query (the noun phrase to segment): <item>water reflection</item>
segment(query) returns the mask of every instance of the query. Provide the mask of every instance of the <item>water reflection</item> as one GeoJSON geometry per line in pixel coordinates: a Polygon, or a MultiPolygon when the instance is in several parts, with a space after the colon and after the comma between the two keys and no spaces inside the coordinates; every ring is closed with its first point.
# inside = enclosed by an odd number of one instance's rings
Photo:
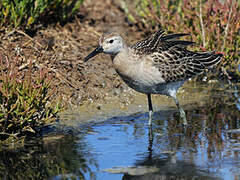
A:
{"type": "Polygon", "coordinates": [[[108,180],[117,179],[201,179],[240,179],[240,122],[239,99],[239,91],[235,88],[227,90],[221,87],[212,87],[209,89],[201,89],[201,91],[206,91],[210,95],[208,99],[203,101],[197,105],[189,105],[184,106],[189,124],[185,129],[181,125],[181,119],[179,119],[178,111],[174,108],[156,112],[153,117],[152,138],[149,136],[148,121],[148,113],[138,113],[127,116],[116,116],[101,122],[100,121],[85,124],[81,124],[70,131],[62,131],[65,133],[57,134],[46,133],[46,137],[32,141],[21,148],[5,149],[0,149],[0,176],[4,179],[100,179],[108,180]]]}
{"type": "Polygon", "coordinates": [[[0,150],[0,177],[3,179],[16,179],[20,180],[31,179],[63,179],[67,178],[74,179],[85,179],[86,175],[94,179],[94,175],[88,165],[97,166],[96,161],[92,158],[91,153],[88,152],[86,144],[83,137],[78,137],[70,135],[53,135],[48,134],[48,136],[43,138],[33,140],[26,143],[24,147],[11,149],[7,149],[5,148],[0,150]]]}
{"type": "MultiPolygon", "coordinates": [[[[125,166],[106,170],[112,173],[124,173],[123,179],[149,179],[153,178],[166,179],[194,179],[195,177],[198,179],[240,179],[240,124],[240,113],[238,108],[239,98],[236,91],[226,91],[223,89],[213,89],[208,92],[212,94],[209,99],[200,106],[196,107],[188,107],[187,114],[187,118],[190,124],[187,128],[183,128],[180,124],[181,121],[176,110],[161,111],[154,114],[153,129],[154,138],[152,143],[150,139],[148,146],[148,156],[144,151],[143,155],[148,158],[141,160],[137,159],[130,169],[125,166]],[[159,171],[158,172],[150,173],[150,172],[140,176],[132,175],[133,169],[135,173],[138,168],[147,167],[158,167],[159,171]],[[170,159],[160,158],[164,151],[171,154],[170,159]]],[[[147,126],[142,124],[139,126],[135,118],[133,134],[134,137],[141,134],[147,126]]]]}
{"type": "Polygon", "coordinates": [[[180,159],[192,164],[202,167],[210,172],[218,174],[225,179],[239,179],[240,171],[240,119],[240,113],[238,109],[237,103],[239,99],[235,92],[212,89],[211,94],[211,98],[201,106],[187,111],[187,117],[190,122],[190,126],[184,129],[175,122],[179,121],[178,116],[173,116],[173,118],[168,118],[165,125],[162,125],[162,121],[156,118],[155,123],[159,125],[160,128],[155,129],[155,132],[162,134],[164,133],[164,136],[156,136],[154,144],[153,151],[158,150],[157,154],[161,152],[168,151],[176,152],[177,159],[180,159]]]}
{"type": "MultiPolygon", "coordinates": [[[[207,170],[202,170],[198,167],[197,167],[193,164],[186,163],[185,161],[177,160],[177,157],[174,155],[165,155],[165,157],[161,157],[161,155],[157,157],[155,157],[149,158],[149,157],[140,161],[136,163],[137,167],[154,167],[158,170],[153,173],[149,172],[143,175],[132,175],[130,171],[129,172],[124,174],[125,175],[121,178],[124,180],[134,180],[139,179],[137,180],[154,179],[162,180],[173,179],[181,180],[184,179],[206,179],[204,180],[222,179],[219,177],[214,177],[216,176],[210,174],[207,170]]],[[[135,174],[137,174],[136,171],[135,174]]]]}

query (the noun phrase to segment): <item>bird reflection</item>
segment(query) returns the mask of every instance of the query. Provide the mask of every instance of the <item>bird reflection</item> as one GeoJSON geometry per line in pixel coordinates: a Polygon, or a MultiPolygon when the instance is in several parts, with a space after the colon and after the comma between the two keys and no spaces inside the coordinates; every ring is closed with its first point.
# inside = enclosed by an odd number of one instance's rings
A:
{"type": "Polygon", "coordinates": [[[153,140],[154,136],[153,132],[152,125],[149,125],[148,139],[149,143],[148,144],[148,148],[149,158],[153,157],[152,156],[153,150],[153,140]]]}
{"type": "MultiPolygon", "coordinates": [[[[154,141],[154,133],[153,128],[149,125],[148,142],[149,140],[148,149],[148,155],[144,157],[136,162],[134,167],[127,167],[122,171],[123,175],[122,180],[161,180],[172,179],[176,180],[189,179],[205,179],[209,180],[222,179],[212,175],[207,171],[200,169],[193,164],[186,162],[182,160],[178,160],[175,152],[169,152],[157,154],[154,155],[153,143],[154,141]]],[[[184,132],[187,129],[183,128],[184,132]]]]}

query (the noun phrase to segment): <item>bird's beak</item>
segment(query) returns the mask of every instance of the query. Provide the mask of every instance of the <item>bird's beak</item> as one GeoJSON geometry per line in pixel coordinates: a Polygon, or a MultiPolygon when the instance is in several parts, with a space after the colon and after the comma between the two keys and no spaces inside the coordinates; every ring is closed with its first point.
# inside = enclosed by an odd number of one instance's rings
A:
{"type": "Polygon", "coordinates": [[[103,52],[103,50],[102,46],[99,46],[87,56],[84,58],[84,62],[86,62],[91,58],[98,54],[103,52]]]}

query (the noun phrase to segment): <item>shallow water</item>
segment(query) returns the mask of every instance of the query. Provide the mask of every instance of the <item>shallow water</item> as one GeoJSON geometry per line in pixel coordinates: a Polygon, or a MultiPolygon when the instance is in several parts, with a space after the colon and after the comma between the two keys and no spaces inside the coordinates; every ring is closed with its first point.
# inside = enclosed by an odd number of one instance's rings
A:
{"type": "Polygon", "coordinates": [[[172,100],[163,97],[163,99],[154,98],[156,112],[153,117],[153,140],[149,139],[148,117],[146,101],[144,97],[136,97],[128,107],[122,109],[116,106],[106,105],[95,111],[89,105],[87,109],[88,113],[84,113],[83,109],[73,112],[65,112],[63,119],[60,124],[44,130],[45,137],[29,142],[23,148],[2,149],[0,152],[0,177],[7,179],[97,179],[103,180],[122,179],[231,179],[240,180],[240,102],[238,85],[227,89],[220,85],[203,85],[195,84],[185,87],[185,91],[179,95],[184,97],[180,98],[187,115],[189,126],[185,128],[181,126],[181,120],[175,107],[173,102],[167,105],[165,103],[172,100]],[[162,106],[158,103],[166,105],[162,106]]]}

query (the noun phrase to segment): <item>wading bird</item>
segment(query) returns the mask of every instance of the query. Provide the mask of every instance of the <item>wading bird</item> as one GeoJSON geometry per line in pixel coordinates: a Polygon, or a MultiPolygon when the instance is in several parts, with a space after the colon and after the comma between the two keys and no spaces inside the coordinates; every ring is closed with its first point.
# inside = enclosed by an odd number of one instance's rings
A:
{"type": "Polygon", "coordinates": [[[164,31],[160,30],[145,39],[131,46],[127,45],[122,37],[117,33],[113,32],[104,34],[100,37],[99,46],[86,57],[84,59],[85,62],[96,55],[103,52],[103,53],[110,54],[115,70],[127,85],[138,92],[143,93],[147,95],[149,110],[149,124],[151,127],[152,119],[152,114],[153,110],[151,98],[151,94],[160,94],[172,97],[174,100],[177,106],[184,125],[187,125],[186,115],[177,98],[176,94],[179,88],[190,78],[201,73],[207,68],[211,68],[221,62],[222,54],[217,54],[214,52],[195,52],[187,50],[187,46],[192,44],[195,42],[189,41],[179,40],[180,37],[188,35],[183,33],[175,34],[164,34],[164,31]]]}

